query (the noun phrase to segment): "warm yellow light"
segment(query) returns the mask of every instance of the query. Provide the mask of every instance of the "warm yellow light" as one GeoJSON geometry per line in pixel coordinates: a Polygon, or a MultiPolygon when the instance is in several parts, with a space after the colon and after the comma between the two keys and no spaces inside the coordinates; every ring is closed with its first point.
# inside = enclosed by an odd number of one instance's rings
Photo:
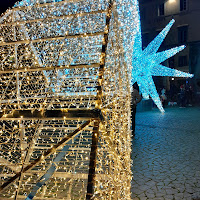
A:
{"type": "Polygon", "coordinates": [[[169,0],[169,3],[175,3],[177,1],[175,0],[169,0]]]}
{"type": "MultiPolygon", "coordinates": [[[[131,93],[130,85],[131,81],[131,67],[134,37],[136,33],[135,28],[138,22],[136,1],[119,0],[114,3],[115,13],[111,14],[112,9],[108,7],[108,0],[73,1],[69,3],[65,1],[56,2],[52,0],[48,0],[49,3],[44,5],[41,0],[31,1],[30,5],[11,10],[9,16],[0,19],[1,36],[0,41],[0,52],[4,65],[0,71],[5,70],[0,77],[0,85],[4,90],[0,96],[0,108],[4,114],[4,118],[0,125],[0,137],[4,139],[0,146],[5,148],[0,152],[0,156],[9,161],[1,169],[4,176],[0,182],[5,180],[14,173],[18,173],[36,159],[38,163],[15,184],[11,184],[7,191],[0,195],[0,199],[5,195],[13,199],[17,190],[21,194],[28,195],[37,182],[45,179],[40,179],[47,171],[52,164],[56,167],[55,177],[51,177],[51,182],[35,195],[39,198],[63,199],[64,191],[68,191],[66,199],[75,199],[74,194],[78,195],[80,199],[85,199],[87,187],[87,175],[89,167],[93,133],[98,140],[98,144],[95,167],[96,175],[95,179],[94,192],[98,199],[131,199],[130,189],[132,176],[130,155],[131,149],[130,111],[131,93]],[[74,118],[70,114],[72,109],[79,114],[79,110],[87,111],[95,109],[102,109],[103,122],[94,122],[92,117],[89,125],[84,129],[80,127],[87,117],[74,118]],[[45,117],[45,110],[61,110],[65,116],[59,116],[59,118],[45,117]],[[68,143],[60,145],[59,149],[55,146],[64,138],[73,131],[80,131],[68,143]],[[66,150],[62,162],[56,163],[55,159],[62,151],[65,145],[69,145],[69,150],[66,150]],[[21,113],[18,120],[9,118],[14,113],[21,113]],[[29,110],[30,119],[19,110],[29,110]],[[124,37],[128,40],[123,44],[124,37]],[[129,15],[130,10],[134,15],[129,15]],[[100,132],[94,132],[97,128],[100,132]],[[10,162],[10,168],[6,166],[10,162]],[[40,118],[31,117],[36,115],[40,118]],[[112,16],[110,20],[106,17],[112,16]],[[110,13],[106,14],[109,9],[110,13]],[[45,154],[47,150],[49,154],[45,154]]],[[[23,0],[18,4],[28,5],[27,0],[23,0]]]]}

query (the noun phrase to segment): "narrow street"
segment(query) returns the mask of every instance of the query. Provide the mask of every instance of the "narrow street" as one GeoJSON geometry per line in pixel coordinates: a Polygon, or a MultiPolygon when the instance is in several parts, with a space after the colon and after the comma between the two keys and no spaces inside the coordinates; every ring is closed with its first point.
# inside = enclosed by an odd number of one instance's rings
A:
{"type": "Polygon", "coordinates": [[[158,110],[136,113],[136,133],[135,138],[132,143],[133,153],[132,152],[133,165],[132,169],[134,177],[132,183],[132,199],[137,200],[194,200],[200,199],[200,107],[192,107],[190,108],[166,108],[166,113],[162,114],[158,110]]]}

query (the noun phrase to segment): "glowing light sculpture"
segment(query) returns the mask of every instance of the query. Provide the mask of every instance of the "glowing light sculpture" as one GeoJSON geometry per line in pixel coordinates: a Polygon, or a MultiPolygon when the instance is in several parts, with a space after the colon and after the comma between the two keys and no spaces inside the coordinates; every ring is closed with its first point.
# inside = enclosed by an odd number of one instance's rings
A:
{"type": "Polygon", "coordinates": [[[15,7],[5,13],[0,20],[0,148],[0,170],[1,174],[0,185],[0,199],[41,199],[71,200],[84,199],[131,199],[131,180],[132,176],[130,155],[131,151],[130,109],[131,93],[131,78],[133,46],[138,20],[136,0],[79,0],[24,0],[17,3],[15,7]]]}
{"type": "MultiPolygon", "coordinates": [[[[159,64],[163,62],[167,59],[173,56],[186,47],[184,46],[176,47],[169,50],[164,51],[160,52],[157,52],[162,43],[175,21],[176,20],[171,20],[169,23],[158,35],[143,51],[142,46],[142,40],[140,20],[138,20],[138,27],[136,35],[134,41],[132,61],[132,68],[133,66],[132,75],[132,83],[137,82],[140,88],[142,94],[145,99],[148,99],[150,96],[162,113],[164,110],[158,94],[152,76],[162,76],[185,77],[193,77],[193,75],[188,73],[182,72],[178,70],[169,68],[159,64]]],[[[139,17],[139,7],[138,9],[138,19],[139,17]]]]}
{"type": "Polygon", "coordinates": [[[54,199],[58,200],[69,199],[75,200],[80,199],[131,199],[131,181],[132,177],[130,156],[131,152],[131,132],[130,128],[131,106],[131,84],[137,80],[145,97],[151,96],[159,107],[160,104],[151,75],[160,75],[160,69],[169,75],[185,75],[181,72],[169,70],[163,66],[155,64],[161,62],[183,48],[183,47],[161,53],[156,52],[173,22],[142,52],[142,47],[139,12],[137,0],[82,0],[78,1],[70,0],[23,0],[15,5],[12,9],[7,11],[0,19],[0,148],[0,167],[1,175],[0,198],[7,199],[54,199]]]}

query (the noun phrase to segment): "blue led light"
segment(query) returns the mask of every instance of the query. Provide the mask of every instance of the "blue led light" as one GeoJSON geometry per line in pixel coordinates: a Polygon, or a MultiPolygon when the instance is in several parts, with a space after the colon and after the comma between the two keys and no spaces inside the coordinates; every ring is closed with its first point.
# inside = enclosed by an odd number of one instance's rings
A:
{"type": "MultiPolygon", "coordinates": [[[[160,52],[157,52],[162,43],[173,24],[174,24],[175,20],[171,20],[169,23],[158,35],[143,51],[142,46],[142,42],[141,29],[140,20],[138,20],[138,26],[137,31],[135,35],[133,50],[132,61],[132,85],[136,82],[138,83],[141,92],[144,98],[148,99],[150,96],[162,113],[164,110],[157,91],[153,80],[152,76],[162,76],[185,77],[193,77],[193,75],[188,73],[182,72],[178,70],[169,68],[164,66],[159,63],[161,63],[174,55],[185,48],[185,46],[176,47],[169,50],[164,51],[160,52]]],[[[138,17],[139,15],[139,7],[138,9],[138,17]]]]}

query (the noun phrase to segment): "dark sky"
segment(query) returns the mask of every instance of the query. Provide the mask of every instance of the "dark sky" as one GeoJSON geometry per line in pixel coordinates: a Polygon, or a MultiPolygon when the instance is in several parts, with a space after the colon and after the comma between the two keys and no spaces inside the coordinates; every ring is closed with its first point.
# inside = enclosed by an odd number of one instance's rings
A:
{"type": "Polygon", "coordinates": [[[9,7],[13,7],[16,1],[17,3],[17,0],[16,0],[0,0],[0,16],[1,14],[1,13],[5,12],[9,7]]]}

